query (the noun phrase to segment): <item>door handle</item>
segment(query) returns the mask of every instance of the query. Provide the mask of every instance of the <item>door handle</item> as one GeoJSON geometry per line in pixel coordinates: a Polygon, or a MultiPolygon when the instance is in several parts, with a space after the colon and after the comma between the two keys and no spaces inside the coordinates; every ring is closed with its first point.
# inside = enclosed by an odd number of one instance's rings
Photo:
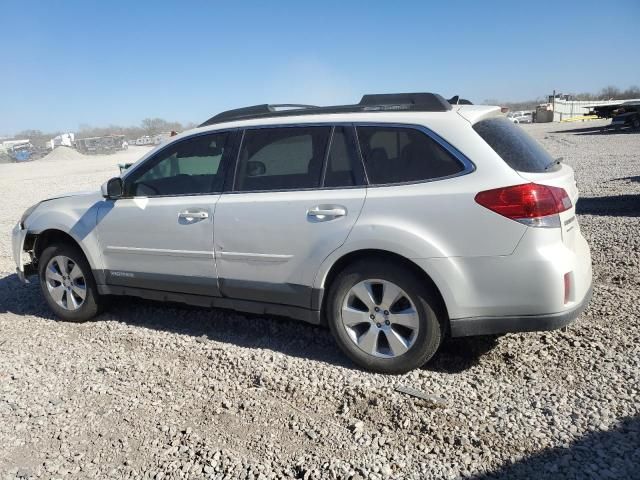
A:
{"type": "Polygon", "coordinates": [[[184,211],[179,213],[178,218],[183,219],[189,222],[193,222],[193,221],[206,219],[209,217],[209,213],[206,211],[184,211]]]}
{"type": "Polygon", "coordinates": [[[319,220],[326,220],[338,217],[345,216],[347,212],[346,208],[342,206],[326,205],[320,205],[312,208],[307,211],[307,216],[316,218],[319,220]]]}

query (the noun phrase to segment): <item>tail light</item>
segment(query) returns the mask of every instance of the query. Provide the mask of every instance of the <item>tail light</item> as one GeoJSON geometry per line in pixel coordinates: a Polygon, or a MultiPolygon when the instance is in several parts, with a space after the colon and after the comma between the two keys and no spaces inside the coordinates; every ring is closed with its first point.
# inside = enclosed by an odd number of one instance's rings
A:
{"type": "Polygon", "coordinates": [[[573,204],[566,191],[562,188],[532,183],[517,185],[489,190],[478,193],[475,197],[476,202],[486,208],[508,218],[532,227],[560,227],[560,219],[558,214],[571,208],[573,204]]]}

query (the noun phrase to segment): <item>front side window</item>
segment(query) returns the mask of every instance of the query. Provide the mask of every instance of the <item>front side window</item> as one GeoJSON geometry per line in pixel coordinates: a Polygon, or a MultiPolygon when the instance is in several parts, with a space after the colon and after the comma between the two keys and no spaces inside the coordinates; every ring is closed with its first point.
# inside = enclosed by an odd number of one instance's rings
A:
{"type": "Polygon", "coordinates": [[[134,171],[125,180],[127,194],[131,196],[153,196],[203,194],[221,191],[223,182],[220,166],[224,151],[228,147],[230,134],[226,132],[216,133],[198,136],[179,141],[158,153],[155,157],[134,171]]]}
{"type": "Polygon", "coordinates": [[[386,184],[423,181],[454,175],[464,170],[464,165],[434,140],[418,129],[404,127],[368,126],[357,127],[358,138],[368,178],[371,184],[386,184]]]}
{"type": "Polygon", "coordinates": [[[331,127],[279,127],[277,128],[249,129],[245,131],[238,162],[234,190],[239,191],[258,191],[318,188],[320,184],[323,164],[331,127]]]}

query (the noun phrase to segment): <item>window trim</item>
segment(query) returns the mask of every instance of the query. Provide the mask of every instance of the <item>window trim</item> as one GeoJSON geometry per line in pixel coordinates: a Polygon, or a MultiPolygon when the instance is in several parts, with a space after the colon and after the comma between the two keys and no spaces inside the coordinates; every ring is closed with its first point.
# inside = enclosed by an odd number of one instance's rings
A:
{"type": "MultiPolygon", "coordinates": [[[[352,186],[324,187],[324,176],[329,153],[335,127],[342,126],[351,129],[357,149],[357,140],[352,122],[313,122],[311,123],[293,123],[281,124],[255,125],[239,128],[242,132],[240,140],[237,145],[237,149],[235,157],[234,173],[232,181],[229,189],[224,191],[225,194],[247,194],[260,193],[283,192],[296,192],[345,189],[366,188],[366,172],[363,185],[352,186]],[[273,128],[306,128],[309,127],[330,127],[329,136],[323,162],[320,186],[316,187],[276,189],[258,190],[236,190],[236,185],[240,155],[245,137],[245,131],[250,130],[273,128]]],[[[359,158],[362,165],[362,159],[357,150],[356,154],[359,158]]],[[[364,165],[361,170],[364,172],[364,165]]]]}
{"type": "Polygon", "coordinates": [[[356,138],[358,152],[365,170],[365,174],[368,188],[409,185],[428,183],[450,179],[470,174],[476,170],[475,164],[465,155],[439,135],[429,128],[423,125],[415,124],[398,123],[376,122],[354,122],[354,127],[356,138]],[[381,183],[373,183],[370,181],[366,166],[360,145],[360,140],[358,136],[358,127],[375,127],[398,128],[408,128],[420,131],[437,143],[458,161],[462,164],[463,168],[460,172],[450,175],[428,179],[416,180],[403,182],[381,183]]]}
{"type": "Polygon", "coordinates": [[[147,158],[134,168],[128,170],[121,176],[124,186],[125,184],[124,192],[126,192],[127,178],[131,176],[134,172],[153,162],[166,150],[173,147],[178,143],[194,139],[202,136],[229,133],[229,153],[224,152],[218,168],[222,169],[223,183],[222,188],[218,191],[214,191],[202,193],[169,194],[167,195],[124,195],[118,199],[150,198],[192,197],[197,196],[206,196],[219,195],[225,192],[227,176],[227,164],[234,161],[236,133],[239,129],[237,128],[226,128],[218,130],[211,130],[203,132],[198,132],[172,141],[162,146],[156,152],[151,152],[147,158]]]}
{"type": "Polygon", "coordinates": [[[338,124],[334,124],[332,128],[331,135],[326,154],[321,185],[320,189],[325,190],[359,188],[366,188],[368,185],[368,181],[360,152],[360,149],[356,134],[355,129],[353,124],[346,125],[338,124]],[[328,169],[329,159],[335,136],[335,132],[337,128],[344,128],[345,136],[352,154],[356,157],[348,160],[356,162],[352,166],[357,182],[358,180],[360,184],[348,186],[326,186],[326,173],[328,169]]]}
{"type": "MultiPolygon", "coordinates": [[[[475,171],[477,167],[470,159],[442,137],[426,126],[418,124],[393,122],[343,122],[313,122],[260,125],[209,130],[192,134],[164,145],[133,169],[129,169],[122,177],[124,182],[134,172],[154,159],[159,154],[179,141],[191,139],[199,136],[216,134],[225,132],[231,134],[229,154],[223,156],[221,167],[226,169],[222,191],[204,193],[169,195],[139,196],[127,196],[121,198],[158,198],[228,194],[268,193],[304,191],[337,190],[386,187],[418,184],[444,180],[466,175],[475,171]],[[316,126],[331,127],[331,131],[328,149],[330,149],[334,131],[336,127],[345,127],[353,137],[355,152],[360,162],[360,166],[363,177],[363,185],[328,187],[324,186],[308,188],[235,191],[235,184],[241,148],[246,130],[274,128],[313,127],[316,126]],[[361,150],[357,127],[368,127],[411,128],[422,132],[436,142],[459,161],[465,167],[459,172],[452,175],[430,179],[404,182],[375,184],[370,181],[361,150]]],[[[327,155],[325,155],[322,183],[327,166],[327,155]]]]}

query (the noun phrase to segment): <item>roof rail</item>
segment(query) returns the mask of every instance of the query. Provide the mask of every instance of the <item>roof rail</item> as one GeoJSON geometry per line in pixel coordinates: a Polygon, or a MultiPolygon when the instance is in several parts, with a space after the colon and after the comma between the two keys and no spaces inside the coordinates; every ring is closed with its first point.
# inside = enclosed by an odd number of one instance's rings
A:
{"type": "Polygon", "coordinates": [[[406,106],[410,105],[419,106],[421,111],[445,111],[451,108],[447,101],[439,95],[431,93],[399,93],[394,94],[367,94],[363,96],[359,104],[363,106],[387,106],[391,105],[406,106]]]}
{"type": "Polygon", "coordinates": [[[466,99],[461,98],[457,95],[447,100],[451,105],[473,105],[472,102],[466,99]]]}
{"type": "Polygon", "coordinates": [[[212,123],[220,123],[226,121],[237,120],[247,118],[252,118],[258,116],[265,116],[271,113],[282,111],[277,109],[285,108],[289,110],[283,110],[286,111],[297,110],[301,109],[318,108],[317,106],[298,104],[260,104],[226,111],[219,113],[207,121],[207,124],[212,123]]]}
{"type": "Polygon", "coordinates": [[[364,95],[358,104],[321,107],[295,104],[264,104],[230,110],[217,114],[200,125],[202,127],[225,122],[240,120],[286,116],[321,114],[381,111],[406,111],[443,112],[451,109],[451,104],[440,95],[432,93],[402,93],[398,94],[372,94],[364,95]],[[285,108],[285,110],[278,110],[278,108],[285,108]]]}

